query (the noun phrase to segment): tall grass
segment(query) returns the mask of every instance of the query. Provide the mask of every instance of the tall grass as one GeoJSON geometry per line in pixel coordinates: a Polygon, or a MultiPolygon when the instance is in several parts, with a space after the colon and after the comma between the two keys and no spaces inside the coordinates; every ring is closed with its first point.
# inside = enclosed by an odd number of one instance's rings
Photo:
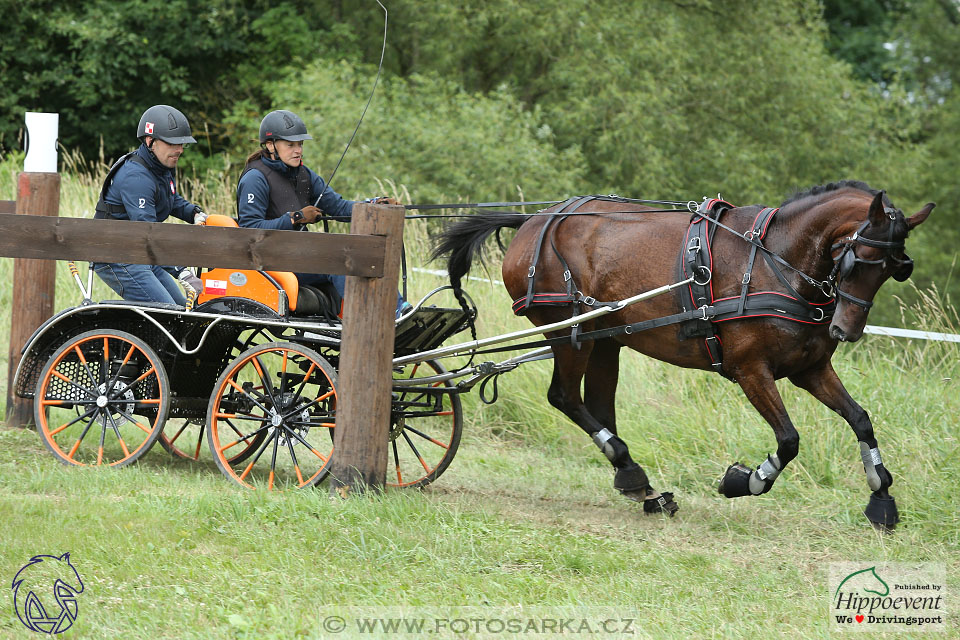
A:
{"type": "MultiPolygon", "coordinates": [[[[716,493],[716,483],[726,466],[737,459],[754,466],[776,447],[772,432],[735,386],[716,375],[671,367],[633,353],[624,353],[617,407],[621,435],[658,488],[675,492],[682,509],[675,518],[643,516],[638,506],[615,494],[609,465],[584,434],[545,402],[552,364],[535,362],[501,378],[499,403],[485,406],[474,392],[465,396],[465,435],[456,460],[443,477],[422,492],[395,491],[340,502],[321,490],[275,495],[234,490],[208,457],[196,464],[172,460],[157,446],[131,469],[81,470],[63,467],[48,454],[33,431],[0,428],[0,576],[10,579],[32,555],[69,552],[86,584],[72,638],[334,638],[321,629],[323,614],[336,606],[365,606],[371,615],[403,605],[455,612],[460,605],[486,607],[490,614],[537,606],[584,612],[593,607],[612,608],[619,616],[636,618],[637,638],[829,637],[827,568],[832,561],[925,561],[945,564],[949,594],[960,588],[960,525],[955,492],[960,481],[960,345],[867,336],[855,345],[842,345],[833,362],[851,394],[871,414],[885,461],[893,473],[902,522],[895,535],[878,535],[861,515],[868,493],[854,433],[839,417],[787,382],[778,385],[801,436],[800,453],[766,496],[728,500],[716,493]]],[[[501,286],[472,281],[468,289],[480,306],[479,336],[492,336],[528,326],[509,312],[509,297],[501,286]]],[[[913,324],[934,331],[958,331],[957,311],[933,290],[904,312],[913,324]]],[[[61,215],[80,215],[91,209],[101,165],[92,174],[64,174],[61,215]]],[[[409,220],[405,234],[411,265],[425,264],[427,225],[409,220]]],[[[0,637],[21,638],[26,633],[9,608],[0,615],[0,637]]],[[[64,268],[58,272],[58,309],[78,298],[64,268]]],[[[444,284],[442,279],[415,272],[411,298],[444,284]]],[[[229,209],[231,184],[206,187],[220,209],[229,209]]],[[[0,165],[0,198],[9,193],[14,173],[7,162],[0,165]]],[[[384,182],[384,190],[403,196],[403,187],[384,182]]],[[[9,283],[9,259],[0,264],[9,283]]]]}

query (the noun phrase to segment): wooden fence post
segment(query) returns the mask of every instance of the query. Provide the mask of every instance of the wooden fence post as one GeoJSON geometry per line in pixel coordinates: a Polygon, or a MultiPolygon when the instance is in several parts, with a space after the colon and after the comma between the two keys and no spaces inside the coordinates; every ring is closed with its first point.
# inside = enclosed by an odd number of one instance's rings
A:
{"type": "Polygon", "coordinates": [[[334,453],[331,465],[331,494],[345,497],[351,493],[382,489],[385,482],[391,403],[393,345],[395,333],[395,312],[404,216],[405,209],[401,206],[358,203],[353,206],[351,232],[386,236],[387,240],[383,276],[379,278],[347,277],[344,298],[342,345],[340,360],[337,416],[334,434],[334,453]]]}
{"type": "MultiPolygon", "coordinates": [[[[14,263],[13,290],[11,309],[11,327],[8,357],[8,383],[6,397],[6,422],[8,426],[26,426],[33,423],[33,401],[16,397],[13,383],[22,348],[35,329],[54,314],[55,274],[56,262],[51,260],[16,259],[14,263]]],[[[56,173],[24,172],[19,174],[16,207],[16,213],[22,215],[59,216],[60,175],[56,173]]]]}

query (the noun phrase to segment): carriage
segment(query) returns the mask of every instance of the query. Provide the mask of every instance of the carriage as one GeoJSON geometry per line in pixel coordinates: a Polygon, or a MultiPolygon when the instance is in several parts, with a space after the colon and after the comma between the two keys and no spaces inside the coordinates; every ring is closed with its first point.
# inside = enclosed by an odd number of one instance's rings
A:
{"type": "MultiPolygon", "coordinates": [[[[44,445],[64,464],[126,466],[138,460],[157,442],[173,456],[197,460],[207,447],[224,475],[242,486],[277,488],[314,486],[328,474],[332,457],[342,327],[335,306],[335,292],[299,287],[293,273],[215,268],[201,273],[205,288],[185,306],[91,299],[92,270],[84,287],[74,263],[69,264],[85,298],[82,303],[56,314],[36,330],[25,346],[15,379],[17,396],[34,400],[34,419],[44,445]]],[[[440,476],[456,454],[463,424],[462,407],[455,384],[434,378],[447,372],[437,360],[427,359],[395,367],[391,411],[388,484],[420,488],[440,476]]],[[[477,313],[471,302],[459,309],[429,305],[446,287],[439,287],[397,319],[394,346],[397,357],[432,349],[467,327],[477,313]]],[[[226,216],[211,216],[210,223],[230,226],[226,216]]]]}

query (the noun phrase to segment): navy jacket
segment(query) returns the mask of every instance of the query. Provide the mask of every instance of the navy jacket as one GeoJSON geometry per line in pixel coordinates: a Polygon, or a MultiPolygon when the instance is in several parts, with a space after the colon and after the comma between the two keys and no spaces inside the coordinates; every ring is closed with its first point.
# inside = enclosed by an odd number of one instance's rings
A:
{"type": "Polygon", "coordinates": [[[147,222],[163,222],[171,215],[192,224],[195,206],[177,193],[174,171],[162,165],[145,145],[141,145],[135,152],[146,163],[146,167],[128,160],[119,168],[105,196],[107,204],[124,205],[126,212],[113,214],[113,218],[147,222]]]}
{"type": "MultiPolygon", "coordinates": [[[[239,226],[244,227],[267,229],[291,230],[295,228],[290,216],[284,215],[274,219],[267,219],[267,207],[270,196],[270,189],[265,175],[258,169],[251,169],[241,177],[237,189],[239,226]]],[[[323,179],[309,168],[304,167],[309,174],[312,190],[312,205],[316,200],[317,194],[322,194],[318,207],[327,215],[349,219],[354,202],[345,199],[326,185],[323,179]]],[[[262,157],[263,163],[293,181],[295,177],[295,170],[281,161],[262,157]]]]}

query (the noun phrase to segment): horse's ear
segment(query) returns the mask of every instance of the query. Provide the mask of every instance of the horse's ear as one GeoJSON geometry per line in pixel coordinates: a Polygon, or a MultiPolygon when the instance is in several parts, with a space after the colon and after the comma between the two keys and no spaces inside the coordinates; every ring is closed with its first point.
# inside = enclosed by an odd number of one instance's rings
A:
{"type": "Polygon", "coordinates": [[[886,215],[884,209],[885,209],[883,201],[885,195],[885,191],[881,190],[876,195],[871,203],[868,214],[868,218],[873,225],[878,225],[882,224],[883,219],[886,215]]]}
{"type": "Polygon", "coordinates": [[[60,555],[59,560],[68,562],[69,564],[70,556],[69,552],[65,552],[61,557],[60,555]]]}
{"type": "Polygon", "coordinates": [[[906,219],[907,227],[911,230],[918,225],[925,221],[936,205],[932,202],[926,204],[921,210],[909,218],[906,219]]]}

